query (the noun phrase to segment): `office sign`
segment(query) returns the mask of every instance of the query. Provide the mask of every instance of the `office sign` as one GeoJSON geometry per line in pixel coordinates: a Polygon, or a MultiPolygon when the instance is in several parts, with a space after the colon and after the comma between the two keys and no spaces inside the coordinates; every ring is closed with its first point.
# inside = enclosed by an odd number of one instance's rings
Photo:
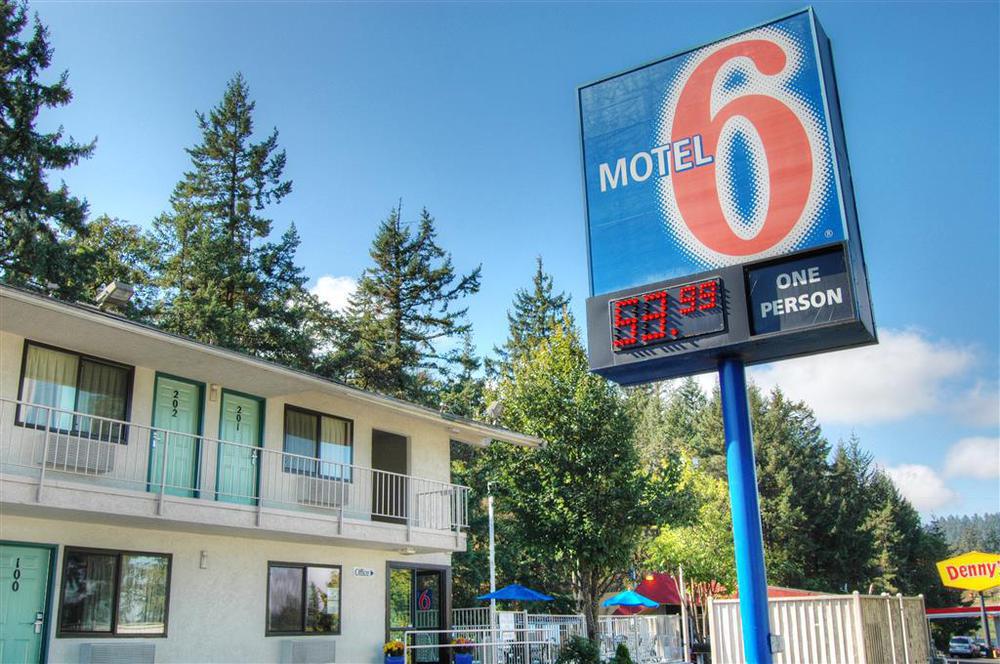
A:
{"type": "Polygon", "coordinates": [[[621,383],[632,383],[714,369],[721,354],[735,354],[752,363],[876,341],[829,45],[812,11],[807,9],[722,40],[583,86],[579,89],[591,296],[587,303],[591,368],[621,383]],[[715,303],[710,314],[690,309],[691,284],[714,284],[715,303]],[[783,335],[782,343],[758,343],[759,336],[783,335]],[[795,283],[780,285],[783,274],[795,283]]]}

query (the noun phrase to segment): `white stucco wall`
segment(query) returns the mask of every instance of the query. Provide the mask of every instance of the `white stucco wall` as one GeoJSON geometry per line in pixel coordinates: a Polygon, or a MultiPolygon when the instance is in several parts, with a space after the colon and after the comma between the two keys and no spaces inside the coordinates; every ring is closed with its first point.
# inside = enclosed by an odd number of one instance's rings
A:
{"type": "MultiPolygon", "coordinates": [[[[335,639],[338,662],[382,662],[381,647],[384,639],[386,567],[388,561],[450,565],[449,554],[403,556],[394,552],[148,529],[129,528],[99,524],[3,515],[0,525],[0,539],[60,545],[57,570],[61,570],[64,546],[74,546],[173,554],[167,638],[150,639],[156,646],[156,662],[278,662],[282,639],[335,639]],[[265,637],[267,561],[342,565],[342,631],[340,636],[265,637]],[[356,577],[351,573],[354,566],[375,569],[375,577],[356,577]],[[201,551],[207,551],[208,569],[199,569],[201,551]]],[[[78,662],[80,644],[99,640],[80,638],[55,638],[55,624],[49,626],[49,662],[78,662]]],[[[56,620],[61,582],[57,577],[52,622],[56,620]]]]}
{"type": "MultiPolygon", "coordinates": [[[[354,465],[370,468],[372,461],[372,429],[378,429],[404,436],[408,441],[408,475],[444,482],[450,482],[450,436],[446,426],[420,420],[388,407],[305,389],[300,392],[277,395],[260,395],[266,398],[265,415],[265,448],[281,452],[283,445],[284,409],[287,404],[353,420],[354,426],[354,465]]],[[[218,385],[218,395],[208,388],[205,398],[203,417],[203,434],[210,438],[218,437],[222,387],[257,395],[254,385],[254,370],[247,370],[238,384],[218,384],[212,365],[220,361],[202,353],[199,373],[179,376],[204,383],[208,386],[218,385]]],[[[0,396],[17,399],[24,341],[24,337],[0,330],[0,396]]],[[[173,373],[169,368],[141,366],[135,366],[130,413],[130,420],[144,426],[151,424],[154,383],[157,369],[173,373]]],[[[114,361],[125,361],[115,355],[114,347],[107,347],[97,356],[114,361]]],[[[79,348],[62,344],[66,350],[80,352],[79,348]]],[[[185,351],[193,355],[197,351],[185,351]]]]}

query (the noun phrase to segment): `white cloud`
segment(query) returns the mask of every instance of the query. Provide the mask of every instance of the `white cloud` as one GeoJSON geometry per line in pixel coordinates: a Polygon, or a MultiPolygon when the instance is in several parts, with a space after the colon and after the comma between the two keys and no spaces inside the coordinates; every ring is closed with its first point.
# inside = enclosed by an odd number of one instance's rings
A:
{"type": "Polygon", "coordinates": [[[924,512],[932,511],[954,502],[959,495],[947,487],[941,477],[931,468],[924,465],[904,464],[899,466],[885,468],[886,472],[904,497],[919,511],[924,512]]]}
{"type": "Polygon", "coordinates": [[[318,278],[316,285],[309,291],[326,303],[335,311],[343,311],[347,306],[350,298],[357,288],[356,280],[348,276],[337,276],[325,275],[318,278]]]}
{"type": "Polygon", "coordinates": [[[1000,478],[1000,438],[980,437],[962,438],[951,446],[946,456],[944,474],[948,477],[965,477],[979,479],[995,479],[1000,478]]]}
{"type": "Polygon", "coordinates": [[[751,369],[751,376],[755,383],[766,391],[777,385],[790,397],[808,403],[823,423],[866,424],[901,420],[914,415],[955,408],[944,395],[948,381],[964,376],[973,364],[974,356],[971,350],[959,348],[948,343],[931,341],[916,331],[884,329],[880,333],[880,344],[872,346],[790,360],[751,369]]]}
{"type": "Polygon", "coordinates": [[[985,381],[978,381],[973,387],[969,389],[959,398],[955,400],[952,409],[953,414],[964,423],[982,427],[1000,428],[1000,395],[995,384],[991,385],[985,381]]]}

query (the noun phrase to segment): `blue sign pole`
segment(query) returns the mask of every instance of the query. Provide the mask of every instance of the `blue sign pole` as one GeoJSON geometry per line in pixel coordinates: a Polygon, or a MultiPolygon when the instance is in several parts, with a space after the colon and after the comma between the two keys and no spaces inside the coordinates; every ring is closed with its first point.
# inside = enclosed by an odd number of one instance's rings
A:
{"type": "Polygon", "coordinates": [[[766,579],[751,424],[744,366],[742,360],[727,358],[719,361],[719,372],[731,508],[745,661],[749,664],[772,664],[769,641],[769,623],[766,579]]]}

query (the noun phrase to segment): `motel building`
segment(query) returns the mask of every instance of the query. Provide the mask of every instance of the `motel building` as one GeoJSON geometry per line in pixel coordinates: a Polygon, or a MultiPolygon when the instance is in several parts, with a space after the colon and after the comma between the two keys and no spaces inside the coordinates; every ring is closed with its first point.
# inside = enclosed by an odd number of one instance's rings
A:
{"type": "MultiPolygon", "coordinates": [[[[481,447],[496,439],[536,447],[538,439],[452,416],[158,330],[86,304],[74,304],[0,285],[0,662],[380,662],[383,642],[412,630],[446,629],[450,614],[450,555],[466,549],[469,488],[450,483],[450,440],[481,447]]],[[[438,662],[437,649],[416,650],[415,662],[438,662]]]]}

